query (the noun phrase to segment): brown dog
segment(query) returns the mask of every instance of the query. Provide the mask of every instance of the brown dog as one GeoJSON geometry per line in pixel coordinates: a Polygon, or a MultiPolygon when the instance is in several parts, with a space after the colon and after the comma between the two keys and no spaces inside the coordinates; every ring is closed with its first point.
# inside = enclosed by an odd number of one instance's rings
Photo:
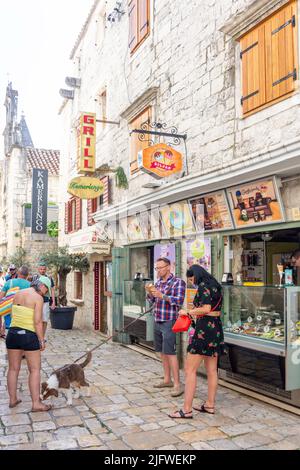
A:
{"type": "Polygon", "coordinates": [[[48,397],[53,396],[58,397],[58,393],[59,389],[65,390],[67,393],[67,404],[72,406],[72,388],[78,388],[78,394],[77,399],[79,395],[79,391],[80,387],[89,387],[89,384],[86,382],[83,368],[90,363],[92,356],[91,352],[88,352],[85,361],[81,364],[69,364],[58,369],[51,374],[47,381],[42,383],[41,388],[42,400],[46,400],[48,397]]]}

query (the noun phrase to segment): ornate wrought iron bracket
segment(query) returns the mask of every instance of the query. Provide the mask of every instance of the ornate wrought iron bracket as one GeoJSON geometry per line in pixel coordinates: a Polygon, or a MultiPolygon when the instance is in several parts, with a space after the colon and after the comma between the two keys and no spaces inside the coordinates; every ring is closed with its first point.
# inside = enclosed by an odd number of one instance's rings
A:
{"type": "Polygon", "coordinates": [[[183,175],[188,173],[187,162],[187,148],[186,146],[187,134],[178,134],[178,129],[174,126],[168,127],[166,123],[155,122],[151,123],[147,121],[142,124],[140,129],[132,129],[130,132],[130,136],[133,132],[139,134],[138,139],[143,142],[146,141],[149,143],[149,147],[155,144],[154,140],[145,138],[148,136],[159,136],[159,144],[162,137],[167,137],[172,139],[166,143],[171,146],[180,145],[182,140],[184,142],[185,150],[185,169],[183,175]]]}
{"type": "Polygon", "coordinates": [[[146,122],[141,125],[141,129],[135,129],[131,130],[130,135],[133,133],[139,133],[138,139],[141,141],[148,141],[150,145],[154,145],[154,141],[150,139],[146,139],[146,135],[152,135],[160,137],[170,137],[173,139],[166,144],[171,145],[180,145],[182,139],[184,142],[187,138],[187,134],[178,134],[178,129],[174,126],[168,128],[166,123],[153,122],[153,123],[146,122]]]}

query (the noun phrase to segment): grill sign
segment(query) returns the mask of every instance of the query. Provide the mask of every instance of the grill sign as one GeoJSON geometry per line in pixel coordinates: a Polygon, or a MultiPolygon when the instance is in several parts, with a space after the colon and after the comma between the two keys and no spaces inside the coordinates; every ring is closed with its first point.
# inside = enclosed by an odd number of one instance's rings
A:
{"type": "Polygon", "coordinates": [[[84,173],[89,172],[94,173],[95,169],[95,152],[96,130],[96,117],[95,113],[82,113],[80,117],[79,125],[77,131],[77,143],[78,147],[77,164],[77,168],[79,173],[84,173]]]}
{"type": "Polygon", "coordinates": [[[32,233],[39,234],[47,234],[47,213],[48,181],[48,170],[34,168],[32,175],[32,221],[31,225],[32,229],[32,233]]]}
{"type": "Polygon", "coordinates": [[[146,148],[138,153],[138,167],[143,171],[158,179],[165,178],[180,172],[183,170],[183,163],[182,154],[178,152],[173,148],[163,143],[160,143],[146,148]]]}

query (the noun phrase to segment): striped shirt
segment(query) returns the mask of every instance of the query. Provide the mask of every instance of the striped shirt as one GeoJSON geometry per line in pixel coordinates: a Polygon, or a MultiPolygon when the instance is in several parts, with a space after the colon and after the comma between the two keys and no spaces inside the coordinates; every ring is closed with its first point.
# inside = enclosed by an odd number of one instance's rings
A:
{"type": "Polygon", "coordinates": [[[182,279],[175,277],[172,273],[165,282],[160,279],[156,282],[155,286],[157,290],[158,290],[168,297],[168,300],[158,299],[160,298],[155,298],[151,295],[146,296],[150,302],[154,303],[154,311],[155,321],[158,322],[168,321],[177,319],[179,310],[182,306],[184,302],[185,293],[186,287],[186,283],[182,279]]]}

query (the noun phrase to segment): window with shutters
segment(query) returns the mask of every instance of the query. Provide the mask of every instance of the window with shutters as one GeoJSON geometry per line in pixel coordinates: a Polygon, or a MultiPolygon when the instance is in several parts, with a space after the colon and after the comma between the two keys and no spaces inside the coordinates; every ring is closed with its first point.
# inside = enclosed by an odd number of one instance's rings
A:
{"type": "Polygon", "coordinates": [[[65,233],[69,233],[74,232],[82,228],[82,201],[80,198],[74,197],[69,200],[69,201],[65,203],[65,233]]]}
{"type": "Polygon", "coordinates": [[[297,27],[296,22],[297,2],[293,1],[278,11],[242,37],[240,40],[240,50],[242,85],[242,92],[241,103],[244,115],[276,102],[289,96],[294,91],[297,78],[297,27]]]}
{"type": "MultiPolygon", "coordinates": [[[[130,139],[130,174],[133,175],[139,171],[137,161],[137,156],[139,151],[149,146],[150,144],[148,139],[143,141],[139,140],[140,134],[136,133],[132,133],[130,139]]],[[[143,124],[149,124],[151,119],[151,107],[146,108],[146,109],[130,122],[130,129],[141,129],[143,124]]]]}
{"type": "Polygon", "coordinates": [[[150,0],[129,0],[128,4],[129,24],[129,49],[132,54],[146,38],[149,34],[150,30],[150,0]]]}

